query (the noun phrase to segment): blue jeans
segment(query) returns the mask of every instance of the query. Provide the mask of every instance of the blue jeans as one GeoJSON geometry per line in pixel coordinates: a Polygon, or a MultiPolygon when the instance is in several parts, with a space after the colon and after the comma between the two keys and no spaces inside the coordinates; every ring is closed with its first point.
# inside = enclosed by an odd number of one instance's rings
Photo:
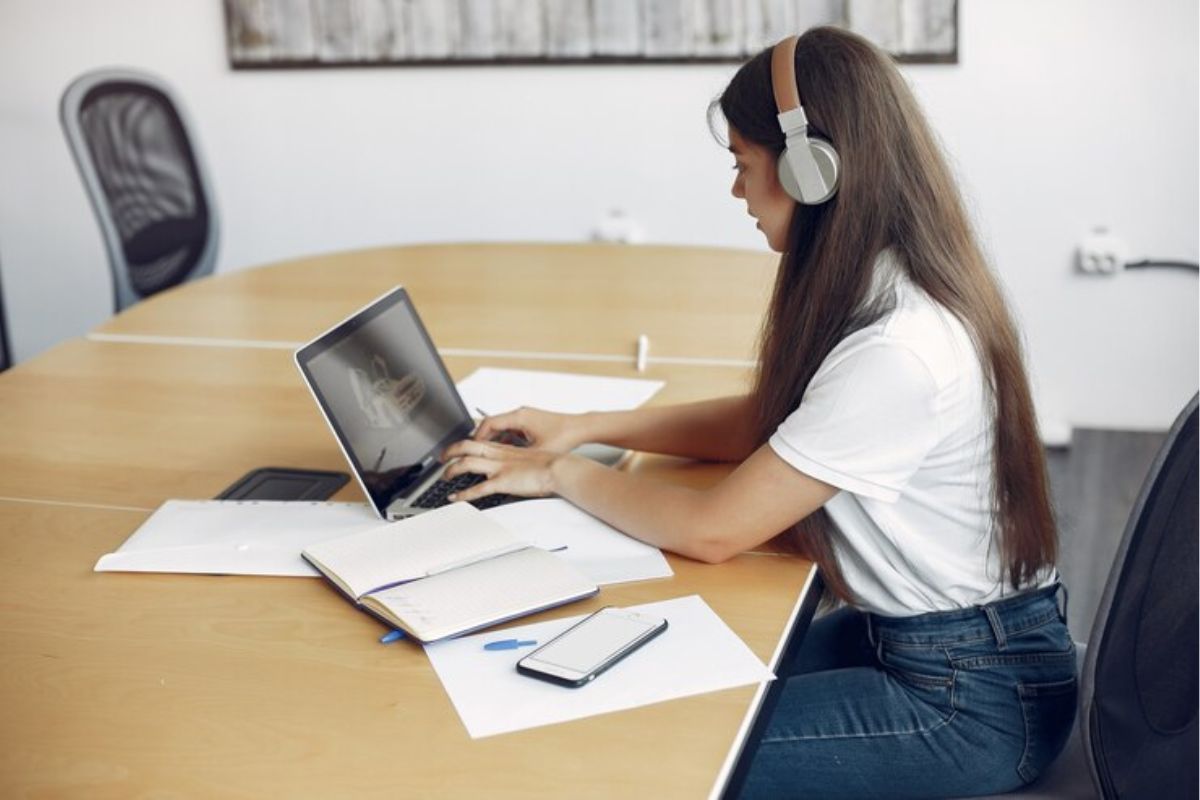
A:
{"type": "Polygon", "coordinates": [[[844,608],[814,622],[796,658],[779,670],[782,692],[760,740],[753,744],[743,798],[895,798],[964,796],[1011,791],[1035,779],[1063,749],[1075,720],[1077,693],[1074,647],[1056,601],[1057,585],[973,608],[891,619],[844,608]]]}

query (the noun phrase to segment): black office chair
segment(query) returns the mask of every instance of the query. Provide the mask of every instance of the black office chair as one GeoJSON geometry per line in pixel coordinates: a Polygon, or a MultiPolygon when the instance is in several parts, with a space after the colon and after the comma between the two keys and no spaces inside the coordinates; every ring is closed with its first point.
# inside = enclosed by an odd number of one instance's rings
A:
{"type": "Polygon", "coordinates": [[[147,296],[190,279],[213,273],[219,238],[218,218],[207,172],[183,109],[165,82],[145,72],[121,69],[101,69],[84,74],[69,85],[60,102],[60,120],[100,226],[113,276],[115,307],[117,313],[147,296]]]}
{"type": "Polygon", "coordinates": [[[12,361],[5,310],[3,299],[2,285],[0,285],[0,373],[12,365],[12,361]]]}
{"type": "Polygon", "coordinates": [[[1198,502],[1198,446],[1197,397],[1193,397],[1171,430],[1132,513],[1098,609],[1081,681],[1082,735],[1093,779],[1102,797],[1198,797],[1198,740],[1197,721],[1200,613],[1198,609],[1198,502]]]}
{"type": "Polygon", "coordinates": [[[1198,640],[1198,540],[1198,398],[1194,396],[1172,427],[1150,471],[1128,521],[1093,624],[1080,675],[1080,702],[1077,726],[1065,750],[1043,776],[1019,792],[995,797],[1071,800],[1078,798],[1197,798],[1198,788],[1197,758],[1198,640]]]}

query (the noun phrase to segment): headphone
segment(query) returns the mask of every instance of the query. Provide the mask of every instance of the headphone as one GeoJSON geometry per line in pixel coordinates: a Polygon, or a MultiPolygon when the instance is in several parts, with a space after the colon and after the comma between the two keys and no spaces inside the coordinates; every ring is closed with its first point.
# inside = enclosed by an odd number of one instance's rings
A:
{"type": "Polygon", "coordinates": [[[772,51],[772,82],[780,126],[786,140],[785,148],[779,157],[777,167],[779,179],[786,193],[799,203],[806,205],[818,205],[827,201],[836,193],[840,175],[840,159],[832,144],[823,138],[807,135],[808,120],[801,104],[795,72],[795,54],[798,36],[790,36],[777,44],[772,51]]]}

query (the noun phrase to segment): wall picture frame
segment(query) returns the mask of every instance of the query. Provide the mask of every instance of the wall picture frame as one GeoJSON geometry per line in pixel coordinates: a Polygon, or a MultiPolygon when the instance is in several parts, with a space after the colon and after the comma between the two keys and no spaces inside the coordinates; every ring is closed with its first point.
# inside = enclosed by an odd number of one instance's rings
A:
{"type": "Polygon", "coordinates": [[[816,25],[838,25],[863,34],[904,63],[958,63],[958,0],[224,0],[228,57],[233,69],[323,68],[328,67],[648,63],[737,63],[788,35],[816,25]]]}

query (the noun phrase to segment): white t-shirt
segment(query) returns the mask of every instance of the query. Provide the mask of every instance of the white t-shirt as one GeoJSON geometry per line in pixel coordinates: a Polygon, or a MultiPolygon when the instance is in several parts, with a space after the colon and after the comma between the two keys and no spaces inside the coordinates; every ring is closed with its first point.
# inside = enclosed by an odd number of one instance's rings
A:
{"type": "Polygon", "coordinates": [[[1013,591],[1001,577],[1001,553],[992,538],[992,430],[980,361],[964,325],[951,313],[914,285],[885,253],[877,266],[876,292],[890,292],[894,306],[873,324],[854,332],[835,346],[813,377],[798,408],[784,420],[768,442],[774,452],[799,471],[842,490],[824,506],[837,528],[832,540],[849,587],[865,610],[888,616],[904,616],[987,603],[1013,591]]]}

